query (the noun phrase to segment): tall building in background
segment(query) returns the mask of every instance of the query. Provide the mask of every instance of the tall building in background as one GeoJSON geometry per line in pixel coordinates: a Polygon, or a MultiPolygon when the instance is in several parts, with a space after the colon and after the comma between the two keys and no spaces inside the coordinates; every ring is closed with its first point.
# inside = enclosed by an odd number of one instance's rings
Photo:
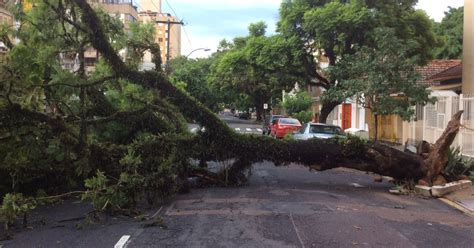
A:
{"type": "MultiPolygon", "coordinates": [[[[153,23],[155,27],[155,42],[160,45],[161,53],[161,57],[163,64],[167,63],[169,59],[175,58],[181,55],[181,22],[178,18],[166,13],[161,12],[161,0],[141,0],[140,5],[143,10],[138,13],[139,21],[143,23],[153,23]]],[[[150,69],[155,66],[151,63],[151,55],[148,51],[144,56],[143,69],[150,69]]]]}
{"type": "Polygon", "coordinates": [[[162,2],[161,0],[141,0],[140,2],[140,6],[144,11],[148,11],[148,10],[152,12],[162,13],[162,8],[161,10],[162,2]]]}
{"type": "MultiPolygon", "coordinates": [[[[135,6],[133,5],[132,0],[87,0],[92,6],[100,8],[111,16],[119,19],[123,23],[126,33],[130,27],[130,23],[138,21],[138,12],[135,6]]],[[[99,55],[97,51],[93,47],[88,47],[84,55],[86,72],[89,73],[95,70],[95,66],[98,61],[99,55]]],[[[62,64],[65,69],[76,70],[79,65],[76,54],[62,54],[62,64]]],[[[125,51],[121,51],[120,54],[122,57],[126,57],[125,51]]]]}

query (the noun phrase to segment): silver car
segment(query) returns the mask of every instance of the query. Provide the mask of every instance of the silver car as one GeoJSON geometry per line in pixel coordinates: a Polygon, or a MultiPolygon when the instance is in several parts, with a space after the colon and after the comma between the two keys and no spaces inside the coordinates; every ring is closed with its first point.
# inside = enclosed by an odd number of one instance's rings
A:
{"type": "Polygon", "coordinates": [[[345,134],[343,130],[339,127],[338,126],[319,123],[307,123],[297,132],[293,135],[294,139],[299,140],[307,140],[312,138],[327,139],[332,138],[336,136],[345,136],[345,134]]]}

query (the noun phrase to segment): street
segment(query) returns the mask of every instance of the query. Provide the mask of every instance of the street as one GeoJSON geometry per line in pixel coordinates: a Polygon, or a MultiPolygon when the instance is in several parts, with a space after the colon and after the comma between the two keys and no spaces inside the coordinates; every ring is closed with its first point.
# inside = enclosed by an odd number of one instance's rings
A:
{"type": "MultiPolygon", "coordinates": [[[[262,133],[262,124],[255,122],[257,121],[251,120],[244,120],[233,116],[231,112],[225,112],[221,114],[220,113],[219,118],[222,120],[227,123],[229,127],[235,131],[235,132],[243,134],[252,134],[261,135],[262,133]]],[[[199,129],[201,127],[195,124],[187,124],[189,129],[192,133],[196,133],[199,129]]]]}
{"type": "Polygon", "coordinates": [[[51,217],[46,220],[49,224],[16,234],[14,240],[0,242],[5,247],[113,247],[123,237],[127,238],[126,247],[471,247],[474,242],[474,220],[436,199],[423,199],[416,196],[398,196],[389,194],[388,189],[393,186],[388,183],[375,183],[372,176],[362,172],[340,169],[318,173],[310,172],[305,168],[294,165],[287,167],[276,167],[269,163],[254,164],[253,173],[248,186],[233,188],[209,188],[195,189],[189,194],[178,195],[162,208],[152,209],[150,213],[160,210],[157,218],[160,224],[147,226],[141,222],[127,217],[108,217],[105,222],[87,225],[73,219],[91,208],[85,203],[53,206],[47,211],[51,217]]]}
{"type": "Polygon", "coordinates": [[[360,172],[337,170],[320,173],[310,173],[304,168],[296,166],[285,168],[277,168],[267,162],[255,166],[249,187],[236,188],[198,189],[189,194],[180,196],[164,211],[164,219],[168,229],[152,228],[137,231],[132,237],[127,247],[362,247],[471,247],[474,242],[474,220],[452,209],[435,199],[426,200],[411,196],[395,196],[388,193],[389,183],[372,183],[372,178],[360,172]]]}

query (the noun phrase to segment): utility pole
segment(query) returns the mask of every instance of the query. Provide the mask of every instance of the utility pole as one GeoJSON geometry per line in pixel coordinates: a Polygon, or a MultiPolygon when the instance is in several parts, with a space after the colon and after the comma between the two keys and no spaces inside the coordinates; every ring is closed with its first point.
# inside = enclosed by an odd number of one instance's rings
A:
{"type": "Polygon", "coordinates": [[[183,25],[185,24],[181,21],[171,21],[169,17],[167,20],[168,21],[163,21],[157,20],[154,22],[158,23],[167,24],[167,32],[166,30],[167,36],[167,40],[166,57],[165,72],[168,72],[169,70],[170,53],[170,49],[171,33],[171,25],[177,24],[179,25],[183,25]]]}

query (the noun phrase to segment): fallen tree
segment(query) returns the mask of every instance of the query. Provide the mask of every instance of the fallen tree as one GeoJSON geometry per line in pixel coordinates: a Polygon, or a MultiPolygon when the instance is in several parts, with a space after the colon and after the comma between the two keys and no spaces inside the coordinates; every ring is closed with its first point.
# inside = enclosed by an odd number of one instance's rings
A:
{"type": "MultiPolygon", "coordinates": [[[[2,84],[0,88],[0,162],[0,193],[17,192],[34,195],[39,188],[53,194],[59,194],[82,185],[85,179],[96,177],[95,183],[99,183],[98,172],[104,172],[108,180],[125,187],[128,196],[132,192],[159,192],[160,197],[186,188],[187,177],[195,175],[217,184],[237,184],[246,180],[246,173],[254,162],[271,161],[278,165],[297,163],[319,171],[340,167],[346,167],[393,177],[398,180],[414,180],[424,184],[443,183],[442,171],[446,163],[448,150],[460,127],[461,112],[456,114],[443,135],[437,143],[420,154],[405,153],[378,143],[364,141],[354,137],[326,140],[297,141],[293,140],[278,140],[262,136],[249,136],[236,134],[212,112],[187,93],[175,87],[159,69],[150,71],[139,72],[136,65],[142,51],[149,49],[154,55],[156,68],[161,68],[159,57],[159,48],[134,36],[128,41],[112,40],[122,28],[115,25],[108,15],[96,11],[83,0],[51,0],[41,2],[28,13],[17,13],[19,22],[25,23],[18,31],[23,41],[19,44],[10,46],[11,56],[0,68],[2,84]],[[92,45],[106,62],[98,65],[99,74],[86,75],[84,65],[84,50],[92,45]],[[73,72],[66,70],[60,66],[61,61],[59,57],[70,53],[78,56],[81,62],[78,70],[73,72]],[[192,136],[187,130],[185,120],[194,120],[207,130],[192,136]],[[227,164],[222,172],[211,171],[206,167],[207,161],[219,161],[227,164]],[[131,51],[131,58],[123,60],[117,53],[125,48],[131,51]],[[131,86],[135,89],[128,93],[122,88],[131,86]],[[121,96],[118,100],[106,92],[111,92],[121,96]],[[129,101],[125,108],[116,102],[129,101]],[[200,160],[199,166],[191,161],[200,160]],[[44,111],[45,107],[56,111],[44,111]],[[33,98],[34,93],[40,96],[33,98]]],[[[104,185],[90,185],[97,189],[104,185]]]]}
{"type": "Polygon", "coordinates": [[[17,31],[22,43],[16,45],[8,42],[8,35],[0,34],[0,40],[9,45],[10,53],[5,61],[0,62],[0,197],[4,195],[0,215],[7,228],[21,215],[25,216],[36,204],[39,199],[50,199],[44,195],[70,196],[70,190],[92,201],[97,211],[133,209],[139,199],[146,199],[151,203],[171,194],[188,190],[188,177],[197,176],[207,182],[220,185],[239,184],[247,180],[247,173],[255,162],[270,161],[277,166],[298,163],[319,171],[343,167],[389,176],[401,181],[409,180],[430,185],[444,183],[443,170],[448,160],[448,150],[460,128],[461,111],[455,115],[438,141],[432,146],[427,145],[417,154],[403,152],[381,144],[353,137],[303,141],[274,139],[266,136],[238,135],[202,104],[185,92],[174,86],[160,69],[159,48],[148,40],[141,40],[136,37],[115,37],[123,27],[115,25],[108,15],[95,10],[84,0],[45,0],[34,6],[31,15],[18,8],[17,19],[23,24],[17,31]],[[92,45],[107,63],[97,65],[99,73],[90,76],[85,73],[84,49],[92,45]],[[150,50],[154,56],[155,70],[142,72],[137,70],[137,61],[144,50],[150,50]],[[74,72],[61,67],[61,57],[69,54],[79,58],[79,69],[74,72]],[[198,122],[206,131],[192,134],[187,130],[186,119],[198,122]],[[213,171],[206,166],[208,161],[218,161],[225,165],[221,171],[213,171]],[[126,49],[132,52],[124,62],[117,52],[126,49]]]}
{"type": "MultiPolygon", "coordinates": [[[[207,131],[196,139],[202,148],[197,150],[199,154],[191,153],[202,159],[210,159],[219,160],[236,159],[230,170],[235,180],[241,178],[239,174],[244,170],[249,168],[252,163],[265,160],[271,161],[278,165],[292,163],[300,163],[317,170],[325,170],[340,167],[346,167],[375,173],[392,177],[399,180],[412,180],[419,181],[424,184],[432,184],[442,177],[441,173],[447,161],[448,150],[459,130],[462,111],[455,114],[441,137],[427,153],[419,155],[406,153],[378,143],[367,143],[355,138],[327,140],[292,141],[283,141],[262,137],[238,135],[231,130],[210,111],[190,96],[173,86],[162,73],[152,71],[140,72],[128,69],[111,46],[103,32],[101,24],[94,10],[89,6],[85,0],[74,0],[82,11],[82,21],[86,24],[89,37],[93,45],[107,60],[117,77],[125,78],[132,82],[154,91],[156,98],[164,98],[178,108],[183,115],[200,123],[207,131]]],[[[193,145],[188,151],[195,149],[193,145]]]]}

